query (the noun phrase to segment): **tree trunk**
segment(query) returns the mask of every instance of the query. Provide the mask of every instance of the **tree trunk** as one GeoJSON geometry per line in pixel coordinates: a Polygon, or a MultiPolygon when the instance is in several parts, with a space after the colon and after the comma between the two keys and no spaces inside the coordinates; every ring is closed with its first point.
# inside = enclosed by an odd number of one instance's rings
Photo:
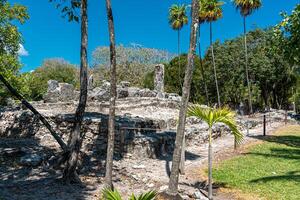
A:
{"type": "Polygon", "coordinates": [[[178,35],[178,39],[177,43],[178,47],[178,65],[179,79],[180,85],[182,89],[183,85],[182,80],[181,70],[180,55],[180,29],[177,30],[178,35]]]}
{"type": "Polygon", "coordinates": [[[212,38],[212,22],[210,22],[210,43],[211,49],[212,59],[214,72],[215,82],[217,94],[218,106],[219,108],[221,105],[219,92],[218,83],[216,69],[215,59],[214,56],[214,52],[212,38]]]}
{"type": "Polygon", "coordinates": [[[182,144],[182,148],[180,162],[179,171],[181,175],[184,175],[185,173],[185,148],[186,144],[185,146],[186,141],[185,140],[185,136],[184,136],[182,144]]]}
{"type": "Polygon", "coordinates": [[[87,98],[87,69],[88,65],[87,60],[87,39],[88,41],[87,34],[88,36],[87,27],[87,0],[81,0],[81,47],[80,56],[81,60],[80,73],[80,92],[79,103],[75,115],[75,123],[73,132],[70,136],[69,145],[70,155],[69,153],[68,158],[63,174],[63,180],[67,183],[76,182],[74,183],[81,182],[77,174],[76,170],[78,159],[83,138],[83,134],[81,132],[81,127],[85,110],[87,98]]]}
{"type": "Polygon", "coordinates": [[[248,58],[247,43],[246,26],[246,16],[243,16],[244,32],[244,40],[245,56],[245,63],[246,77],[248,90],[249,96],[249,104],[250,114],[254,113],[253,112],[252,103],[252,101],[251,84],[249,79],[248,62],[248,58]]]}
{"type": "Polygon", "coordinates": [[[111,2],[110,0],[106,0],[106,6],[108,22],[109,33],[110,45],[110,73],[111,79],[110,84],[111,82],[110,95],[109,120],[108,123],[108,143],[107,148],[106,169],[106,176],[105,174],[106,187],[113,189],[112,179],[113,157],[114,151],[115,129],[115,104],[117,96],[116,87],[116,60],[115,39],[115,33],[114,28],[113,15],[111,6],[111,2]]]}
{"type": "Polygon", "coordinates": [[[212,200],[213,199],[212,194],[212,135],[211,137],[212,132],[212,128],[210,126],[209,131],[209,138],[208,155],[208,196],[209,200],[212,200]]]}
{"type": "Polygon", "coordinates": [[[175,148],[173,153],[173,157],[171,173],[169,183],[168,194],[175,196],[178,192],[179,168],[181,157],[182,146],[183,142],[185,129],[186,113],[188,105],[190,90],[193,71],[195,54],[196,42],[198,26],[198,20],[199,0],[192,0],[192,18],[190,38],[190,44],[188,56],[188,63],[185,72],[184,84],[182,90],[182,99],[180,105],[179,121],[177,129],[176,139],[175,144],[175,148]]]}
{"type": "Polygon", "coordinates": [[[202,78],[204,83],[205,95],[206,93],[207,106],[211,105],[209,103],[209,99],[207,87],[205,76],[203,67],[203,63],[201,54],[201,50],[200,35],[200,27],[201,27],[199,23],[198,38],[198,42],[199,54],[200,64],[200,68],[202,76],[202,78]]]}
{"type": "Polygon", "coordinates": [[[38,117],[39,119],[45,126],[58,143],[63,150],[65,151],[67,150],[67,146],[65,143],[55,130],[51,127],[50,123],[46,120],[46,118],[39,113],[28,101],[26,101],[24,97],[20,94],[19,94],[17,90],[11,86],[7,80],[0,74],[0,80],[7,88],[13,96],[14,96],[21,101],[21,103],[31,111],[35,114],[34,115],[38,117]]]}

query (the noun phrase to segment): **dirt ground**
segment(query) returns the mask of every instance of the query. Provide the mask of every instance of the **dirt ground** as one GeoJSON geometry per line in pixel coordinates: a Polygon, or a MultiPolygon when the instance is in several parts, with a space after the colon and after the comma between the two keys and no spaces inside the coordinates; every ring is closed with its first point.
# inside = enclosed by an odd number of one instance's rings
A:
{"type": "MultiPolygon", "coordinates": [[[[82,181],[81,185],[65,185],[60,181],[61,173],[49,170],[44,166],[40,166],[36,168],[28,168],[20,167],[15,163],[13,159],[0,158],[0,199],[11,200],[40,200],[45,199],[53,200],[57,199],[64,200],[81,200],[85,199],[92,200],[100,199],[100,194],[103,187],[104,175],[104,161],[93,161],[89,169],[82,172],[80,176],[82,181]]],[[[133,191],[137,194],[151,190],[161,191],[167,188],[171,166],[172,156],[167,156],[160,159],[132,159],[129,155],[123,159],[114,161],[114,186],[125,196],[129,196],[133,191]]],[[[179,192],[186,199],[194,199],[193,194],[205,185],[205,176],[201,169],[206,168],[207,156],[207,144],[195,144],[187,147],[186,152],[185,175],[180,175],[179,192]]],[[[249,135],[245,137],[244,143],[238,151],[233,151],[233,136],[226,135],[215,140],[213,146],[214,157],[216,162],[233,156],[243,151],[245,147],[254,143],[261,141],[254,136],[262,135],[262,126],[249,131],[249,135]]],[[[216,197],[213,199],[222,200],[244,199],[238,196],[233,191],[216,190],[216,197]]],[[[266,134],[270,134],[279,127],[283,125],[282,123],[273,123],[272,126],[268,125],[266,134]]]]}

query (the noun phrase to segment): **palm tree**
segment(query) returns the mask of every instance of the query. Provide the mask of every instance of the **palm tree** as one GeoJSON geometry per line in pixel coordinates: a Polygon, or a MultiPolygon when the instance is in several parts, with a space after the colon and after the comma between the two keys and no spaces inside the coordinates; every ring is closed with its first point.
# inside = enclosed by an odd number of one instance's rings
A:
{"type": "Polygon", "coordinates": [[[209,22],[210,28],[210,43],[212,58],[214,72],[216,89],[217,91],[218,107],[220,107],[221,106],[219,90],[217,76],[216,71],[216,67],[214,54],[212,38],[213,35],[212,30],[212,22],[216,21],[222,17],[223,15],[221,6],[223,5],[223,2],[219,2],[218,0],[200,0],[200,4],[201,4],[199,11],[199,22],[209,22]]]}
{"type": "Polygon", "coordinates": [[[112,179],[113,157],[114,152],[115,124],[115,107],[117,95],[116,86],[117,82],[116,77],[116,58],[115,37],[114,24],[113,19],[113,15],[111,6],[111,2],[110,0],[106,0],[106,6],[108,22],[109,33],[110,45],[110,76],[111,80],[110,97],[109,116],[108,125],[108,143],[107,148],[106,169],[105,179],[106,181],[106,185],[108,188],[113,189],[112,179]]]}
{"type": "Polygon", "coordinates": [[[236,114],[229,109],[225,107],[226,108],[219,108],[215,109],[209,108],[204,108],[199,105],[195,105],[190,107],[189,108],[187,112],[187,116],[194,116],[204,121],[208,124],[209,127],[208,132],[209,139],[208,154],[208,176],[209,188],[208,199],[212,200],[212,128],[214,124],[218,123],[222,123],[226,125],[230,128],[232,134],[234,135],[235,143],[239,144],[242,140],[243,138],[243,134],[238,130],[237,125],[234,118],[236,114]]]}
{"type": "MultiPolygon", "coordinates": [[[[122,200],[122,198],[120,194],[117,190],[113,190],[106,188],[102,191],[103,196],[105,200],[122,200]]],[[[154,200],[156,196],[157,193],[154,191],[150,191],[140,195],[137,198],[133,193],[130,197],[129,200],[154,200]]]]}
{"type": "Polygon", "coordinates": [[[184,83],[182,89],[182,99],[180,104],[180,108],[179,117],[176,136],[175,145],[172,162],[171,175],[170,175],[168,191],[167,190],[168,195],[172,196],[176,196],[178,192],[179,168],[180,163],[182,159],[181,158],[184,141],[184,137],[186,117],[186,113],[188,106],[190,91],[193,72],[194,66],[195,55],[196,45],[196,39],[199,21],[198,22],[199,14],[198,16],[199,4],[199,0],[192,0],[192,8],[191,6],[192,14],[192,22],[190,28],[191,29],[190,34],[190,41],[187,66],[185,72],[184,83]]]}
{"type": "Polygon", "coordinates": [[[261,0],[235,0],[233,1],[236,7],[236,8],[240,10],[240,14],[243,16],[244,34],[244,39],[245,57],[245,65],[246,77],[248,89],[250,114],[253,114],[252,101],[251,84],[249,79],[248,62],[247,42],[246,31],[246,17],[252,13],[262,5],[261,0]]]}
{"type": "Polygon", "coordinates": [[[185,4],[179,5],[174,4],[170,7],[169,12],[169,24],[171,25],[172,29],[177,30],[178,36],[178,43],[177,41],[178,49],[178,54],[179,62],[178,60],[179,70],[179,80],[182,85],[181,77],[180,62],[180,31],[184,25],[186,25],[188,22],[188,18],[186,13],[187,7],[185,4]]]}

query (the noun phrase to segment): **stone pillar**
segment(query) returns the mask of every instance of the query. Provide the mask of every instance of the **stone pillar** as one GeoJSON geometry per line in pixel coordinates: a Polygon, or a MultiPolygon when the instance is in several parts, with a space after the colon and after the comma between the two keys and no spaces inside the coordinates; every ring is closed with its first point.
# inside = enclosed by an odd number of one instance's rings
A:
{"type": "Polygon", "coordinates": [[[157,97],[162,98],[163,98],[164,88],[164,66],[163,64],[159,64],[155,66],[154,83],[154,90],[156,90],[158,92],[157,97]]]}
{"type": "Polygon", "coordinates": [[[88,89],[89,90],[95,89],[94,88],[94,81],[93,74],[89,76],[91,77],[88,78],[88,87],[87,85],[88,89]]]}

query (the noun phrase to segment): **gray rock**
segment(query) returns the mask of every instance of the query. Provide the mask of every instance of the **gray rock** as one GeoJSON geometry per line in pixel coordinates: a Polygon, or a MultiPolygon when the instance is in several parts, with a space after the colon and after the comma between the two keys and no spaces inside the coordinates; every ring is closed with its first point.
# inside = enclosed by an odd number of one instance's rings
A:
{"type": "Polygon", "coordinates": [[[157,65],[155,67],[154,84],[154,88],[157,92],[157,97],[159,98],[163,98],[164,86],[164,65],[162,64],[157,65]]]}
{"type": "Polygon", "coordinates": [[[59,86],[59,85],[58,81],[54,80],[50,80],[46,83],[48,83],[48,90],[46,91],[51,92],[52,92],[58,88],[59,86]]]}
{"type": "Polygon", "coordinates": [[[203,195],[200,191],[196,191],[193,196],[194,196],[195,199],[200,200],[208,200],[208,198],[203,195]]]}
{"type": "Polygon", "coordinates": [[[128,88],[130,86],[130,82],[126,81],[121,81],[120,84],[122,88],[128,88]]]}

